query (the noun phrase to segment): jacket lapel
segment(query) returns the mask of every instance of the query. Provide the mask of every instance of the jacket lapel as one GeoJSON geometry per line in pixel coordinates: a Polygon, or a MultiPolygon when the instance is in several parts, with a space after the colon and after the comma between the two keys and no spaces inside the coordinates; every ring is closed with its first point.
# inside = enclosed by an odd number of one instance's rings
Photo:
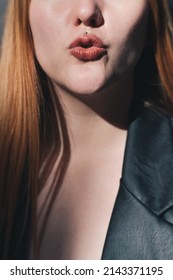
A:
{"type": "Polygon", "coordinates": [[[155,214],[172,223],[173,223],[173,216],[164,215],[173,207],[173,120],[158,113],[150,111],[147,111],[131,124],[128,135],[127,143],[124,162],[122,180],[131,193],[155,214]]]}

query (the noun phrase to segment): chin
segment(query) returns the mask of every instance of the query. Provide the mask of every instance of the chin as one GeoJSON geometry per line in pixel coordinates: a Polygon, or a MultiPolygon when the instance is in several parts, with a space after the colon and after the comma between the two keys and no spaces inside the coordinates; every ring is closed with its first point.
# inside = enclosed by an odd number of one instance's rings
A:
{"type": "Polygon", "coordinates": [[[74,84],[76,85],[68,85],[68,86],[66,85],[65,89],[70,92],[74,94],[83,95],[91,95],[96,93],[100,91],[102,87],[102,84],[94,83],[93,84],[90,80],[88,83],[83,82],[82,84],[82,82],[78,83],[78,85],[74,84]]]}
{"type": "Polygon", "coordinates": [[[86,72],[83,76],[81,72],[74,80],[74,75],[73,77],[69,77],[66,81],[69,81],[64,84],[64,88],[69,91],[77,94],[90,95],[98,92],[104,85],[106,81],[104,75],[100,73],[100,75],[97,74],[92,72],[92,73],[87,74],[86,72]]]}

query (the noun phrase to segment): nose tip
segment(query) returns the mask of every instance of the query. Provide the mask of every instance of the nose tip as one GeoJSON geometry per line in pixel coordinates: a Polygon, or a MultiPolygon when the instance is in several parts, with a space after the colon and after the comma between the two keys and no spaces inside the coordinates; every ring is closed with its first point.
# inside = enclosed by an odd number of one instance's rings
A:
{"type": "Polygon", "coordinates": [[[95,27],[99,27],[99,26],[103,25],[104,21],[104,19],[100,8],[96,5],[95,6],[92,0],[92,4],[90,0],[90,5],[88,1],[84,6],[84,4],[79,7],[78,5],[78,11],[76,11],[77,15],[76,25],[80,25],[82,23],[87,26],[95,27]]]}
{"type": "Polygon", "coordinates": [[[85,17],[78,18],[78,24],[79,24],[83,23],[84,25],[93,27],[97,27],[101,26],[104,22],[102,14],[99,12],[96,13],[95,11],[95,13],[89,16],[90,17],[83,18],[85,17]]]}

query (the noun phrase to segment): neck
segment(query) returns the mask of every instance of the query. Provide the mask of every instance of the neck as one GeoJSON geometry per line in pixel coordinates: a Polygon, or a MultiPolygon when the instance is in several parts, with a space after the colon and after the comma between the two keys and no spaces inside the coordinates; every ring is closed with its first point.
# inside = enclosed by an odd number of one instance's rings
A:
{"type": "Polygon", "coordinates": [[[96,135],[100,138],[108,138],[113,133],[118,134],[122,131],[127,129],[129,122],[129,118],[132,98],[133,96],[133,75],[130,75],[124,79],[117,84],[110,84],[105,90],[104,88],[100,91],[90,95],[69,93],[67,91],[55,84],[55,89],[62,105],[65,116],[70,137],[75,141],[83,143],[88,142],[88,140],[94,138],[97,144],[97,139],[96,135]]]}

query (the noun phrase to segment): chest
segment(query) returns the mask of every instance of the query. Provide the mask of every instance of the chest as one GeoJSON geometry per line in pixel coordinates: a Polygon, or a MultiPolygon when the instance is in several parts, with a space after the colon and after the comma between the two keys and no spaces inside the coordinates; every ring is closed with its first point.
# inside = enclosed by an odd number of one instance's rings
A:
{"type": "MultiPolygon", "coordinates": [[[[113,163],[109,162],[109,166],[106,163],[96,167],[98,168],[80,166],[80,168],[70,168],[66,175],[60,192],[54,201],[44,232],[41,248],[40,259],[101,259],[102,253],[113,208],[117,195],[119,187],[119,181],[121,174],[121,169],[113,163]]],[[[40,195],[40,202],[44,199],[40,195]]]]}

